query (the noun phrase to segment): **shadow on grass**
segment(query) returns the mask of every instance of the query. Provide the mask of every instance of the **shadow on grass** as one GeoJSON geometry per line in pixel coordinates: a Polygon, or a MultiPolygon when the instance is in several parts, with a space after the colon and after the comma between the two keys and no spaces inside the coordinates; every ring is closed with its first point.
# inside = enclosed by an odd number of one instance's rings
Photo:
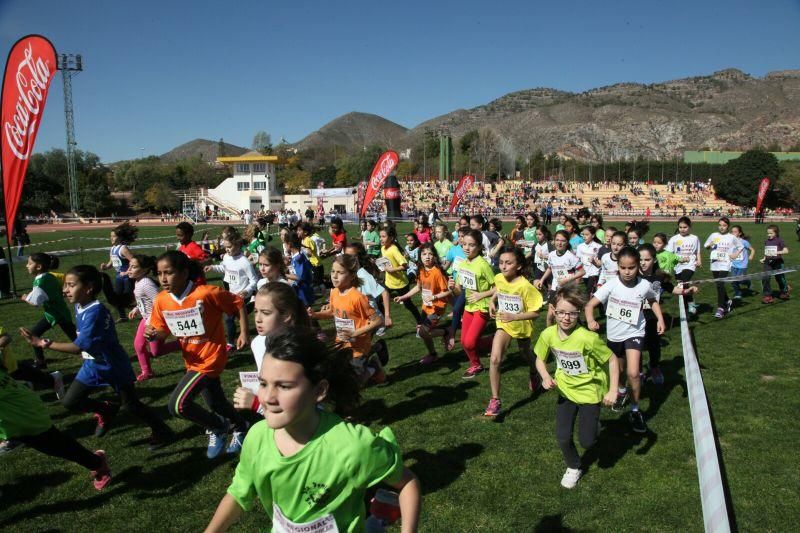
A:
{"type": "Polygon", "coordinates": [[[466,469],[466,462],[470,459],[477,457],[484,451],[484,446],[477,443],[462,443],[458,445],[441,449],[434,453],[421,449],[417,449],[403,454],[404,459],[410,459],[416,462],[409,467],[420,479],[423,494],[434,493],[447,487],[458,478],[462,476],[466,469]]]}
{"type": "Polygon", "coordinates": [[[561,514],[553,515],[549,515],[542,517],[533,530],[534,533],[576,533],[582,530],[578,530],[567,527],[563,524],[563,515],[561,514]]]}
{"type": "MultiPolygon", "coordinates": [[[[4,507],[13,504],[19,504],[30,501],[36,500],[39,495],[44,491],[64,483],[72,477],[71,473],[63,471],[57,471],[47,474],[36,474],[24,476],[13,479],[12,483],[5,485],[0,485],[0,490],[3,494],[4,507]]],[[[40,452],[32,452],[37,454],[40,452]]]]}
{"type": "Polygon", "coordinates": [[[634,452],[638,455],[646,455],[657,441],[658,435],[650,430],[646,433],[639,434],[632,431],[627,413],[623,413],[619,418],[602,421],[602,429],[594,446],[582,456],[582,466],[587,471],[595,462],[599,468],[604,469],[612,468],[629,452],[641,444],[634,452]]]}
{"type": "Polygon", "coordinates": [[[389,425],[413,416],[419,415],[436,408],[461,402],[467,399],[469,390],[480,385],[474,381],[464,381],[455,386],[430,385],[419,387],[410,391],[405,395],[411,399],[402,401],[388,408],[382,399],[371,400],[363,404],[356,418],[362,424],[369,425],[373,422],[380,420],[382,425],[389,425]]]}

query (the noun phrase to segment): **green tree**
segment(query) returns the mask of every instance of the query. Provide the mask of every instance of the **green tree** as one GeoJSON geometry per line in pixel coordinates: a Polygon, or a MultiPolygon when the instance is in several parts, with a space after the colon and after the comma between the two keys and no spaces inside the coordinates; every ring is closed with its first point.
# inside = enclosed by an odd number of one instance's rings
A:
{"type": "Polygon", "coordinates": [[[144,197],[147,207],[148,207],[156,211],[169,210],[173,210],[177,208],[180,200],[177,197],[167,185],[163,183],[156,183],[146,190],[144,197]]]}
{"type": "MultiPolygon", "coordinates": [[[[719,197],[733,204],[751,207],[756,206],[757,194],[760,181],[764,178],[769,178],[774,186],[780,176],[780,168],[775,156],[763,150],[751,150],[744,153],[738,158],[730,161],[721,167],[720,171],[713,176],[712,182],[719,197]]],[[[777,195],[773,189],[765,198],[765,206],[770,207],[775,207],[779,204],[777,195]]]]}
{"type": "Polygon", "coordinates": [[[257,151],[268,155],[272,153],[273,147],[270,134],[263,130],[257,132],[254,136],[251,147],[252,149],[257,151]]]}
{"type": "Polygon", "coordinates": [[[220,157],[224,157],[226,152],[225,148],[225,144],[223,138],[220,138],[218,142],[218,149],[217,156],[220,157]]]}

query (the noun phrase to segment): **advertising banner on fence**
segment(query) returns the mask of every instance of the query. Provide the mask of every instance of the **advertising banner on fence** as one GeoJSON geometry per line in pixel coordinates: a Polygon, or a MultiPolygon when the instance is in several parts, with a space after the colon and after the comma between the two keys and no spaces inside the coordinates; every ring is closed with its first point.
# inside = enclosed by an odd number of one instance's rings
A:
{"type": "Polygon", "coordinates": [[[8,242],[11,242],[26,171],[38,131],[50,85],[57,69],[56,52],[50,41],[40,35],[28,35],[15,43],[8,55],[0,100],[2,108],[0,119],[2,126],[2,172],[7,233],[8,242]]]}
{"type": "Polygon", "coordinates": [[[474,183],[476,179],[471,175],[465,175],[459,182],[454,192],[452,200],[448,211],[451,215],[458,204],[459,204],[463,197],[469,190],[474,183]]]}
{"type": "Polygon", "coordinates": [[[769,189],[770,183],[769,178],[763,178],[760,183],[758,191],[756,209],[757,213],[761,211],[764,200],[769,189]]]}
{"type": "Polygon", "coordinates": [[[360,216],[364,217],[368,207],[382,187],[390,173],[397,167],[399,160],[398,154],[393,151],[387,151],[381,155],[376,163],[371,175],[369,182],[368,180],[365,196],[361,208],[360,216]]]}

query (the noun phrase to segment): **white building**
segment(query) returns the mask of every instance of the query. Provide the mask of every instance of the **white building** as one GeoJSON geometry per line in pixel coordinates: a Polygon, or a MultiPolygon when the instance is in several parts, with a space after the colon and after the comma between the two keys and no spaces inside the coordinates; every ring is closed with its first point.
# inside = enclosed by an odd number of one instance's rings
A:
{"type": "Polygon", "coordinates": [[[240,156],[234,157],[218,157],[216,162],[231,165],[233,173],[232,177],[226,179],[216,187],[208,190],[206,194],[207,204],[216,205],[225,210],[239,212],[245,210],[253,212],[258,212],[263,204],[266,209],[279,210],[283,207],[283,197],[277,187],[275,169],[279,159],[277,156],[267,156],[255,151],[251,151],[240,156]]]}

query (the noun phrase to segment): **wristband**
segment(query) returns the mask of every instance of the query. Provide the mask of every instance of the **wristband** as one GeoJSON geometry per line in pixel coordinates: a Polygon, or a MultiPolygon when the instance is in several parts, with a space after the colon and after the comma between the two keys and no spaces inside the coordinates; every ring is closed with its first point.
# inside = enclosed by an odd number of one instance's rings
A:
{"type": "Polygon", "coordinates": [[[251,406],[251,410],[255,412],[256,411],[258,411],[260,404],[259,400],[257,396],[255,396],[253,402],[251,406]]]}
{"type": "Polygon", "coordinates": [[[47,338],[43,338],[42,340],[44,344],[43,348],[47,349],[48,348],[52,345],[53,342],[52,339],[47,338]]]}

